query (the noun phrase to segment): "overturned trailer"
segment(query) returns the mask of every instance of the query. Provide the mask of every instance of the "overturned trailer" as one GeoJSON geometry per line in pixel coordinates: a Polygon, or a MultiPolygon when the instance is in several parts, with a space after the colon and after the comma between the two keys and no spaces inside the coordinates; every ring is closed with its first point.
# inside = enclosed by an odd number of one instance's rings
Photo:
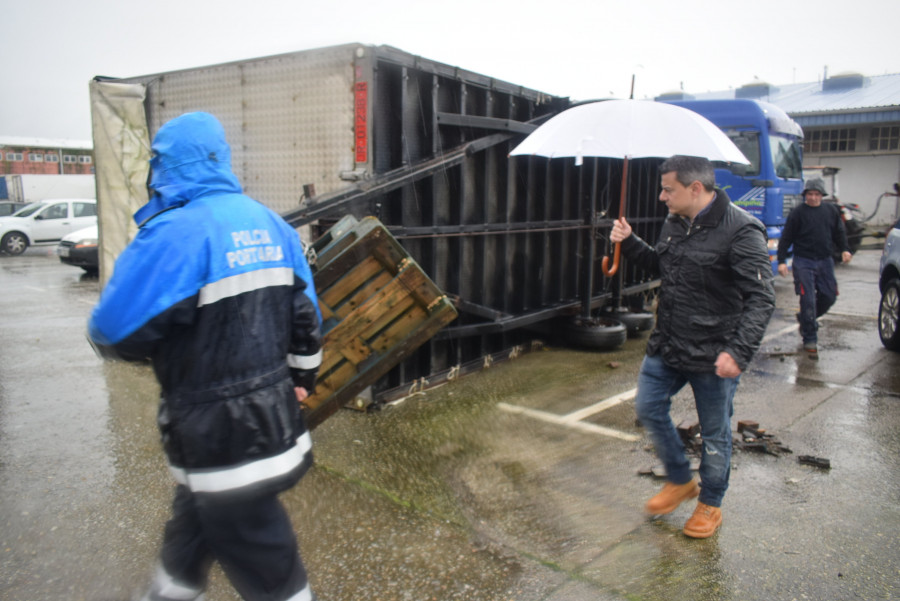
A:
{"type": "MultiPolygon", "coordinates": [[[[135,233],[130,214],[145,202],[149,141],[161,125],[184,112],[202,110],[216,115],[224,126],[233,152],[233,167],[248,194],[282,214],[313,245],[344,217],[375,217],[453,304],[459,317],[373,383],[374,396],[385,398],[419,385],[455,375],[518,352],[562,319],[611,310],[645,311],[659,282],[626,261],[613,277],[605,277],[596,258],[608,252],[607,234],[618,211],[623,162],[611,159],[588,159],[579,167],[571,160],[508,156],[513,147],[545,120],[572,105],[568,98],[553,96],[416,56],[391,47],[353,44],[130,78],[96,77],[91,86],[101,245],[101,279],[106,279],[119,252],[135,233]]],[[[655,241],[665,215],[666,207],[657,201],[658,159],[630,163],[628,216],[639,236],[655,241]]]]}

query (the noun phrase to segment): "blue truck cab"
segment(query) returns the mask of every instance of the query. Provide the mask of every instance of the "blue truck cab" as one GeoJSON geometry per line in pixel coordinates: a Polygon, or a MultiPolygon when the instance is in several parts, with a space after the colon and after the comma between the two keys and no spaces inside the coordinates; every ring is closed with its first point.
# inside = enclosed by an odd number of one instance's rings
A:
{"type": "Polygon", "coordinates": [[[733,202],[761,220],[767,229],[769,254],[773,272],[777,271],[776,253],[784,223],[791,210],[802,201],[802,145],[803,133],[801,127],[780,108],[767,102],[751,99],[689,100],[668,100],[658,98],[663,101],[689,109],[702,115],[725,132],[751,163],[746,169],[716,168],[716,184],[728,193],[733,202]]]}

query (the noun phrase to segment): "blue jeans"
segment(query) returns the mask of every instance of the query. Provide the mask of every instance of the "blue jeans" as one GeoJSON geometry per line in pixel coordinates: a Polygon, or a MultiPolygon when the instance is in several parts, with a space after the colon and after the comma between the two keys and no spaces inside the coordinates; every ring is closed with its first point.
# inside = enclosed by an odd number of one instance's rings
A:
{"type": "Polygon", "coordinates": [[[657,356],[645,356],[640,371],[635,405],[638,418],[651,436],[656,452],[667,472],[667,480],[676,484],[685,484],[693,477],[683,443],[670,416],[671,400],[688,382],[693,390],[703,443],[700,470],[701,489],[699,502],[719,508],[729,483],[732,442],[731,419],[733,412],[733,398],[740,378],[722,378],[711,372],[690,372],[672,368],[657,356]]]}
{"type": "Polygon", "coordinates": [[[820,259],[812,259],[794,256],[792,268],[796,294],[800,296],[800,311],[798,320],[800,324],[800,332],[803,342],[817,343],[817,318],[825,314],[835,302],[838,292],[834,271],[834,262],[832,258],[820,259]]]}

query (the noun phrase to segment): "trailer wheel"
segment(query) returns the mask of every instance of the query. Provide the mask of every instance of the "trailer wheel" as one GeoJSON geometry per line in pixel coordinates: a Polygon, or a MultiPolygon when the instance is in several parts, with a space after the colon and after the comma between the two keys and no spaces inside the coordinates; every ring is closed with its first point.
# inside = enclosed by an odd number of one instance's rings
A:
{"type": "Polygon", "coordinates": [[[629,311],[633,313],[648,313],[655,314],[658,305],[659,293],[659,288],[656,287],[638,294],[627,297],[624,300],[629,311]]]}
{"type": "Polygon", "coordinates": [[[0,241],[0,250],[11,255],[19,255],[23,253],[29,245],[27,237],[20,232],[12,231],[3,236],[2,241],[0,241]]]}
{"type": "Polygon", "coordinates": [[[560,331],[565,342],[576,346],[600,350],[612,350],[621,346],[626,341],[627,333],[625,325],[620,321],[614,319],[603,317],[586,319],[579,317],[560,321],[560,331]]]}
{"type": "Polygon", "coordinates": [[[628,309],[620,308],[607,313],[607,316],[612,319],[623,323],[626,329],[627,336],[632,337],[636,337],[641,333],[649,330],[653,327],[655,318],[654,314],[649,312],[644,312],[632,311],[628,309]]]}
{"type": "Polygon", "coordinates": [[[900,350],[900,330],[898,324],[900,320],[900,279],[891,279],[885,284],[879,306],[878,327],[880,338],[885,348],[896,351],[900,350]]]}

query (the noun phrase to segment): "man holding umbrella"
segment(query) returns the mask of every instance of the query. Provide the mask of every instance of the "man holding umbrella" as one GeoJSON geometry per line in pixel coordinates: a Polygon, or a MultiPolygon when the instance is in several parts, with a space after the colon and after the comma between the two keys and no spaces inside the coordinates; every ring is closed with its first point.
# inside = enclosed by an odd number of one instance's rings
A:
{"type": "Polygon", "coordinates": [[[655,248],[636,236],[623,216],[615,222],[609,240],[621,244],[625,257],[660,275],[661,283],[656,327],[650,335],[638,382],[635,411],[652,438],[657,453],[666,468],[667,481],[662,490],[647,502],[646,511],[653,515],[671,513],[684,501],[699,496],[697,507],[684,526],[685,535],[696,538],[712,537],[722,522],[721,504],[729,482],[732,440],[731,423],[734,395],[741,375],[759,347],[776,303],[764,227],[758,220],[734,205],[723,190],[715,188],[714,167],[706,158],[675,155],[660,166],[662,190],[659,198],[670,210],[655,248]],[[693,478],[681,439],[670,416],[671,398],[688,383],[692,386],[703,442],[699,483],[693,478]]]}

